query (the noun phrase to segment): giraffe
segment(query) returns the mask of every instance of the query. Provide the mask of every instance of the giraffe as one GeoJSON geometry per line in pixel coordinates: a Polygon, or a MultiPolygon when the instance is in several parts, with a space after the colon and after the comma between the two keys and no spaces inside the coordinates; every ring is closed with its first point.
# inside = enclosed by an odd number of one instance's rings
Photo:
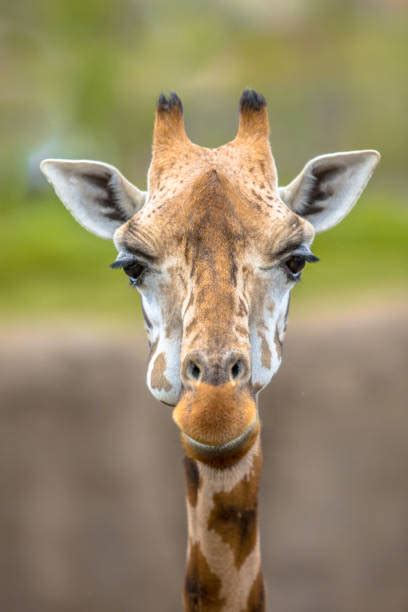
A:
{"type": "Polygon", "coordinates": [[[118,255],[111,268],[123,270],[139,293],[150,349],[146,384],[157,399],[173,408],[172,417],[179,429],[184,452],[188,533],[187,567],[184,588],[184,610],[189,611],[255,612],[265,610],[265,592],[262,575],[258,518],[258,494],[262,460],[257,395],[268,384],[280,365],[291,290],[300,278],[304,265],[318,261],[311,248],[315,234],[335,226],[349,213],[368,182],[380,157],[374,149],[321,155],[309,161],[297,177],[285,187],[279,187],[276,168],[269,141],[269,123],[265,97],[252,90],[245,90],[240,98],[238,132],[233,140],[213,150],[192,143],[185,132],[182,103],[176,94],[159,97],[155,117],[152,153],[146,192],[131,184],[115,167],[101,162],[47,159],[40,168],[69,212],[88,230],[101,237],[113,239],[118,255]]]}

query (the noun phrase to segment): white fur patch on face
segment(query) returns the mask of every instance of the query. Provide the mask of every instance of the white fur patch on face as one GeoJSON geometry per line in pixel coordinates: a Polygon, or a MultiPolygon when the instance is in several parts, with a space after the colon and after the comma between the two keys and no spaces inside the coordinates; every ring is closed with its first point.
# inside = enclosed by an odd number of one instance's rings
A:
{"type": "Polygon", "coordinates": [[[167,404],[176,405],[180,395],[181,390],[180,367],[180,342],[174,341],[159,340],[156,351],[151,355],[148,367],[146,380],[148,388],[155,398],[167,404]]]}
{"type": "Polygon", "coordinates": [[[268,384],[279,368],[281,361],[281,349],[285,331],[286,317],[291,287],[286,281],[281,278],[281,273],[277,272],[276,282],[271,283],[271,288],[267,294],[263,307],[263,316],[258,320],[253,322],[250,328],[250,336],[252,356],[252,381],[254,388],[258,391],[268,384]]]}
{"type": "Polygon", "coordinates": [[[148,334],[150,345],[153,349],[148,366],[146,380],[148,388],[155,398],[167,404],[175,405],[179,398],[181,390],[180,365],[181,335],[181,330],[174,330],[169,338],[166,334],[166,323],[163,313],[165,306],[160,300],[160,292],[156,282],[150,281],[142,288],[138,288],[141,297],[143,309],[145,316],[145,327],[148,334]]]}

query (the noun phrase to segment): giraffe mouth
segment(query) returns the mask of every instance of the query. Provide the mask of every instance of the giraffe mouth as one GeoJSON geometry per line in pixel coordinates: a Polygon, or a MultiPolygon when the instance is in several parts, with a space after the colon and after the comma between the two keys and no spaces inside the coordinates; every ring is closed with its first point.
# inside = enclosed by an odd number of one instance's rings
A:
{"type": "Polygon", "coordinates": [[[208,460],[244,453],[252,444],[260,428],[255,397],[249,388],[238,388],[230,383],[216,386],[200,383],[195,390],[185,392],[173,412],[173,419],[181,431],[182,443],[187,453],[197,459],[208,460]]]}
{"type": "Polygon", "coordinates": [[[223,456],[231,454],[242,448],[259,430],[259,420],[257,414],[254,419],[246,429],[239,435],[233,439],[225,443],[215,445],[202,443],[182,431],[182,438],[196,451],[200,454],[210,458],[222,455],[223,456]]]}

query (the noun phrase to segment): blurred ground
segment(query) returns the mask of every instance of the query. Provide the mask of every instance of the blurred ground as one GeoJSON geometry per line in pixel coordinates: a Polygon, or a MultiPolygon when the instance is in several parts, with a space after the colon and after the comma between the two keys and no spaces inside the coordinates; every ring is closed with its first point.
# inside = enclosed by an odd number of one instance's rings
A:
{"type": "MultiPolygon", "coordinates": [[[[181,454],[176,429],[170,418],[170,410],[152,399],[145,388],[145,340],[132,333],[113,336],[71,327],[20,328],[1,332],[0,355],[0,479],[2,495],[0,510],[0,609],[9,612],[179,612],[185,550],[185,516],[181,454]]],[[[350,317],[299,322],[289,327],[283,367],[260,400],[265,454],[261,510],[264,566],[270,608],[277,612],[405,612],[408,608],[408,489],[407,332],[407,314],[390,304],[380,312],[361,311],[350,317]]]]}

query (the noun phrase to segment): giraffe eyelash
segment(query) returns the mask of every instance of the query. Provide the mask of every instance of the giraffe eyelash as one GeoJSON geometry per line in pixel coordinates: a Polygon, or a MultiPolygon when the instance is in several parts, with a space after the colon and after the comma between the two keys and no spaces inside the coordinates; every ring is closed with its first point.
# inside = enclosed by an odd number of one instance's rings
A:
{"type": "Polygon", "coordinates": [[[119,256],[117,260],[110,265],[111,269],[122,269],[129,278],[129,284],[133,287],[137,287],[141,284],[146,273],[148,269],[148,267],[146,263],[142,261],[131,255],[119,256]]]}
{"type": "Polygon", "coordinates": [[[125,255],[127,256],[119,256],[114,262],[110,264],[110,268],[115,269],[123,269],[127,266],[128,266],[137,261],[135,257],[130,255],[125,255]]]}

